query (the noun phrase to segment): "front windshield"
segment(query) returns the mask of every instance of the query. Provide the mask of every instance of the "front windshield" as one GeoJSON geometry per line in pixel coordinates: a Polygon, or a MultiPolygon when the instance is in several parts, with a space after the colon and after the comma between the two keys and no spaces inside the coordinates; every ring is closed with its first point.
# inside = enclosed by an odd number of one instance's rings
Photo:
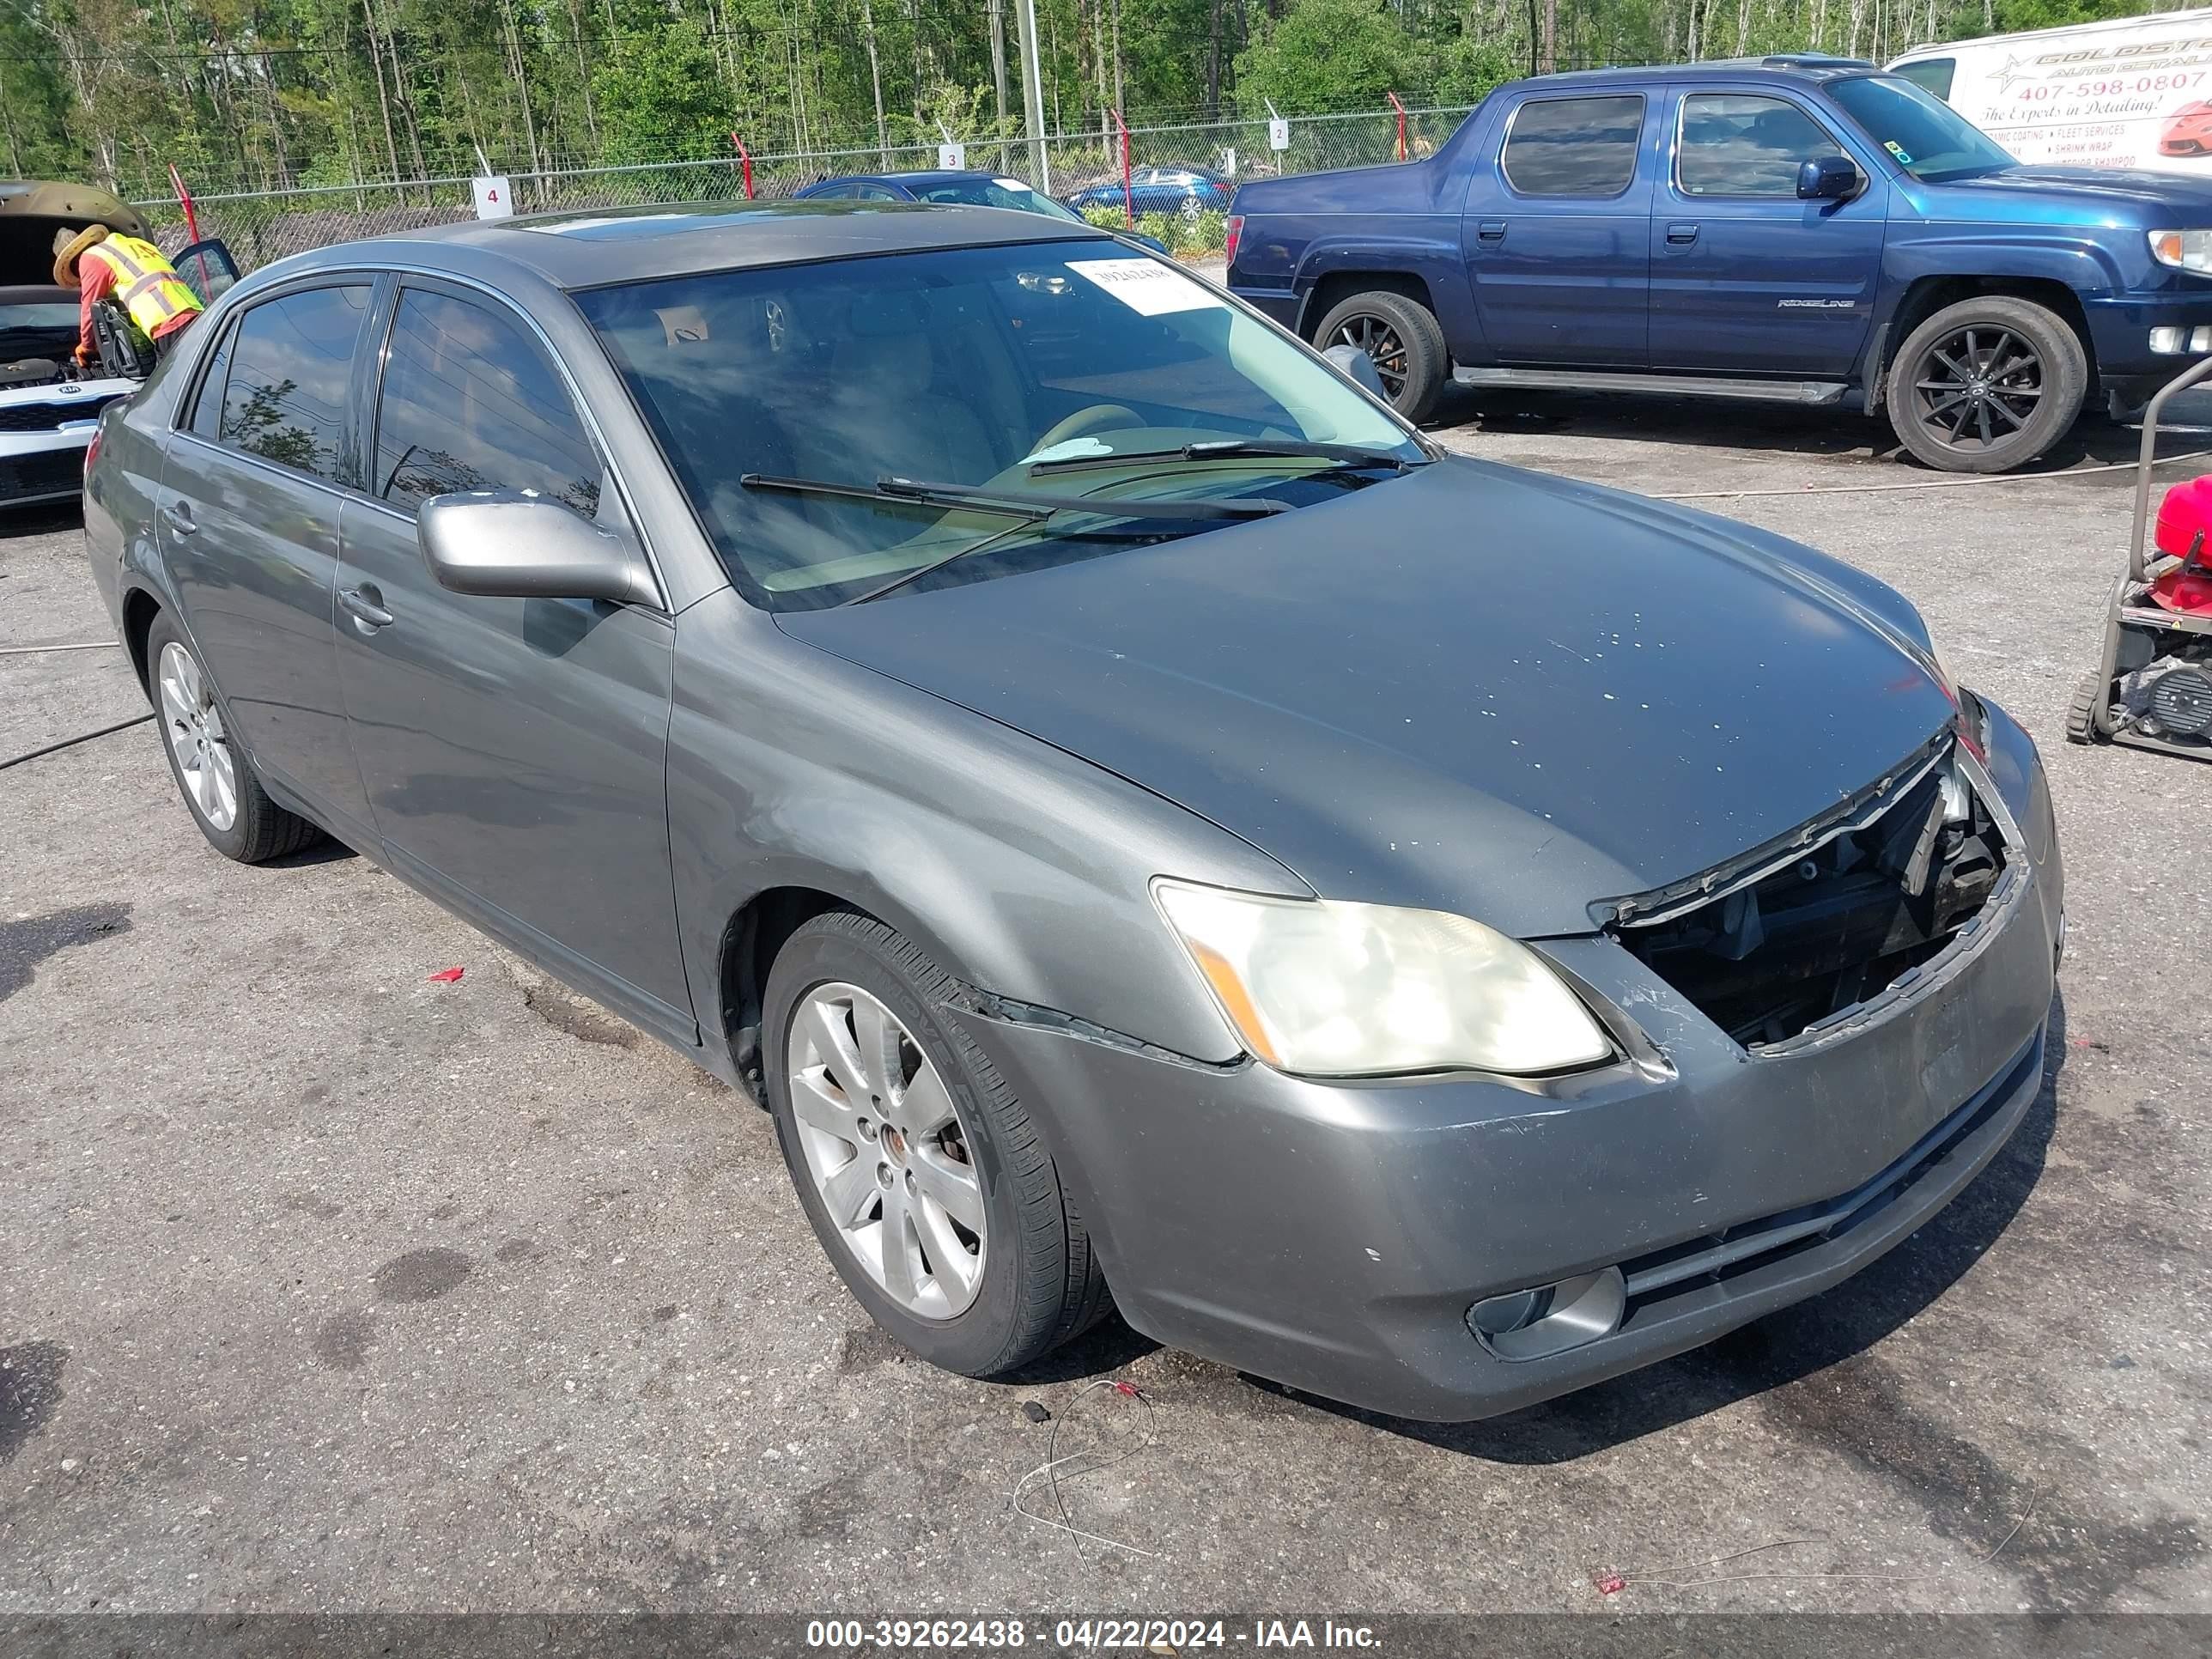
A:
{"type": "Polygon", "coordinates": [[[1394,477],[1393,465],[1427,458],[1409,429],[1297,343],[1160,259],[1089,240],[900,253],[836,262],[704,274],[586,291],[576,298],[630,387],[684,489],[741,589],[773,609],[814,608],[858,598],[960,550],[978,550],[914,586],[972,580],[1212,531],[1214,523],[1146,520],[1120,502],[1267,501],[1295,507],[1394,477]],[[760,477],[872,488],[887,477],[1083,501],[1084,509],[1033,522],[970,507],[842,497],[763,487],[760,477]],[[1347,445],[1390,458],[1382,467],[1314,456],[1182,457],[1182,446],[1230,441],[1347,445]]]}
{"type": "Polygon", "coordinates": [[[917,199],[927,203],[992,206],[1035,213],[1080,222],[1080,216],[1048,197],[1042,196],[1017,179],[978,179],[951,181],[910,188],[917,199]]]}
{"type": "Polygon", "coordinates": [[[1904,78],[1863,76],[1832,82],[1826,91],[1864,132],[1917,179],[1934,184],[1981,175],[2016,166],[2016,159],[1947,105],[1904,78]]]}

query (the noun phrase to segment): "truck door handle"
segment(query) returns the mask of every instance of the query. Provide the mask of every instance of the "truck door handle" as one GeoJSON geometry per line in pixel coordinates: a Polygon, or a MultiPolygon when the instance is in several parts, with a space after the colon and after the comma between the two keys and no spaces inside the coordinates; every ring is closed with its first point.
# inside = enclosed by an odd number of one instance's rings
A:
{"type": "Polygon", "coordinates": [[[1695,243],[1698,236],[1699,226],[1693,222],[1674,222],[1667,225],[1666,240],[1669,245],[1685,246],[1695,243]]]}
{"type": "Polygon", "coordinates": [[[1478,240],[1487,242],[1501,241],[1505,238],[1507,228],[1506,222],[1500,220],[1487,220],[1478,222],[1478,240]]]}
{"type": "Polygon", "coordinates": [[[163,520],[176,534],[182,536],[192,533],[198,527],[189,503],[180,498],[163,504],[159,510],[163,520]]]}
{"type": "Polygon", "coordinates": [[[365,584],[358,588],[341,591],[338,596],[341,604],[356,620],[364,631],[390,626],[396,619],[392,613],[382,606],[380,592],[372,584],[365,584]]]}

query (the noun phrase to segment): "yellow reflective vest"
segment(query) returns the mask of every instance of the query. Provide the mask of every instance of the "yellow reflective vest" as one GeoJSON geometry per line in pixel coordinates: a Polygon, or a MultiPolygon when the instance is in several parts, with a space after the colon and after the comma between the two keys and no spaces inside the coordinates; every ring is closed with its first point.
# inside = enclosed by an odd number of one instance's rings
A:
{"type": "Polygon", "coordinates": [[[97,259],[116,276],[116,296],[137,327],[151,338],[181,315],[202,310],[202,303],[153,243],[125,235],[112,234],[84,251],[80,259],[97,259]]]}

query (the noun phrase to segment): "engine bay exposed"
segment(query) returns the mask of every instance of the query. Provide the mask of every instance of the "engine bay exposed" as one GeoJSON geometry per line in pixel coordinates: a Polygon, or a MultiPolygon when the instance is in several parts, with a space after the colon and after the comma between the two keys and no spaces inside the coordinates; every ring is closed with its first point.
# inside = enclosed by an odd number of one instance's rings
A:
{"type": "Polygon", "coordinates": [[[1698,899],[1654,906],[1643,916],[1629,903],[1611,931],[1620,943],[1735,1039],[1750,1049],[1782,1042],[1885,991],[1907,971],[1940,955],[1990,900],[2007,865],[2004,833],[1948,748],[1885,803],[1878,800],[1804,845],[1698,899]]]}

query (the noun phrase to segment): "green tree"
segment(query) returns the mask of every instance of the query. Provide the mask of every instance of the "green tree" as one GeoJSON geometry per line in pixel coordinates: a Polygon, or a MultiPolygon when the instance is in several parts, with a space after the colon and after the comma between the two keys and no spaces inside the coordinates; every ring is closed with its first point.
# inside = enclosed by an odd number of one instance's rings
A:
{"type": "Polygon", "coordinates": [[[1235,58],[1237,105],[1248,116],[1264,116],[1269,101],[1284,112],[1338,109],[1386,104],[1385,93],[1408,86],[1413,41],[1382,0],[1296,0],[1281,17],[1263,27],[1253,44],[1235,58]]]}

